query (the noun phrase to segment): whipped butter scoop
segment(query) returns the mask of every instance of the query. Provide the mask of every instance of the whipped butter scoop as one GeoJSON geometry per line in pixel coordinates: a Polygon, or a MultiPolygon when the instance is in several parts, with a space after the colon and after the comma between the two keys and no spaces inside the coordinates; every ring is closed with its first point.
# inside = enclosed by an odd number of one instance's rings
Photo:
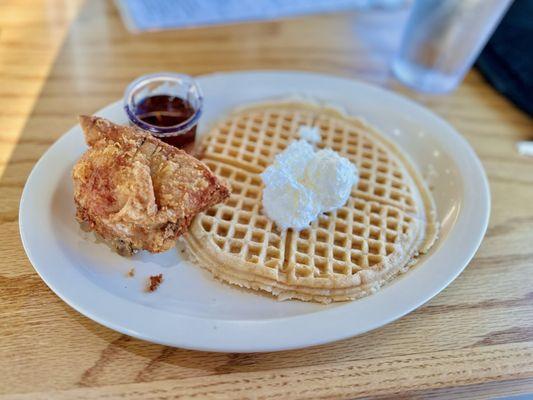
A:
{"type": "Polygon", "coordinates": [[[350,194],[352,188],[358,181],[359,177],[357,167],[347,159],[330,149],[314,150],[313,146],[303,140],[293,141],[283,152],[275,156],[275,161],[261,175],[265,186],[263,192],[263,205],[266,215],[276,223],[282,229],[292,228],[298,230],[307,228],[321,213],[335,210],[345,204],[350,194]]]}

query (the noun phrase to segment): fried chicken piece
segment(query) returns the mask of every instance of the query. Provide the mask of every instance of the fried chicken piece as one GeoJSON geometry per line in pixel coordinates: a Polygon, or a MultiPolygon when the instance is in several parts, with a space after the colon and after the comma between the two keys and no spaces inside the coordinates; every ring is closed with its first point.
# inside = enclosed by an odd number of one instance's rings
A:
{"type": "Polygon", "coordinates": [[[90,147],[73,168],[74,198],[77,209],[76,217],[80,223],[84,223],[117,249],[120,254],[129,255],[141,249],[156,253],[165,251],[174,246],[178,237],[186,231],[194,216],[229,197],[230,191],[228,184],[215,176],[205,164],[181,150],[173,147],[136,128],[117,125],[103,118],[80,115],[80,121],[87,143],[90,147]]]}

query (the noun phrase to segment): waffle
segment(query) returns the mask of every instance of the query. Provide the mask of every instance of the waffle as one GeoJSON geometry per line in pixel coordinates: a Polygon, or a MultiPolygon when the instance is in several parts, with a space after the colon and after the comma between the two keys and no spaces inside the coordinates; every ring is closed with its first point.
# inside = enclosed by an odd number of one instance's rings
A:
{"type": "Polygon", "coordinates": [[[213,207],[195,217],[185,239],[190,256],[219,279],[242,287],[269,292],[280,300],[292,298],[325,303],[355,299],[374,292],[399,273],[407,270],[415,261],[418,255],[427,251],[435,241],[438,231],[434,203],[419,174],[396,146],[364,122],[334,109],[311,104],[294,102],[280,102],[257,105],[240,109],[214,127],[201,143],[200,150],[203,160],[216,175],[226,178],[232,184],[232,194],[226,202],[213,207]],[[346,204],[335,211],[323,214],[306,229],[299,231],[280,229],[262,213],[261,195],[263,186],[260,174],[289,143],[297,139],[300,125],[319,126],[321,140],[317,148],[331,148],[354,163],[359,169],[360,181],[354,186],[346,204]]]}

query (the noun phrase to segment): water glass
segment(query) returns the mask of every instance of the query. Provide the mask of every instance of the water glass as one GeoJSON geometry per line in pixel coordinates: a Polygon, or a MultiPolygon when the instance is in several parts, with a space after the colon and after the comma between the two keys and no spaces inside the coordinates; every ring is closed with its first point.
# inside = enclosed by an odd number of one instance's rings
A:
{"type": "Polygon", "coordinates": [[[513,0],[416,0],[414,4],[403,35],[401,47],[393,62],[392,69],[397,78],[405,84],[420,91],[439,93],[451,91],[460,83],[496,27],[513,0]]]}

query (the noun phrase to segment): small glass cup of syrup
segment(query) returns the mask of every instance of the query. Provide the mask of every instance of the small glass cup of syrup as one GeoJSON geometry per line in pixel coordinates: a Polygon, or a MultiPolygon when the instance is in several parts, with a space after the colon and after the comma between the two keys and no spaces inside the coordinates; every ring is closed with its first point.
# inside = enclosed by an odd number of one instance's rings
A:
{"type": "Polygon", "coordinates": [[[197,124],[202,112],[203,98],[200,88],[194,80],[188,75],[172,73],[156,73],[139,77],[128,86],[125,92],[124,105],[125,110],[131,122],[138,127],[149,132],[159,139],[171,145],[192,153],[194,149],[197,124]]]}

